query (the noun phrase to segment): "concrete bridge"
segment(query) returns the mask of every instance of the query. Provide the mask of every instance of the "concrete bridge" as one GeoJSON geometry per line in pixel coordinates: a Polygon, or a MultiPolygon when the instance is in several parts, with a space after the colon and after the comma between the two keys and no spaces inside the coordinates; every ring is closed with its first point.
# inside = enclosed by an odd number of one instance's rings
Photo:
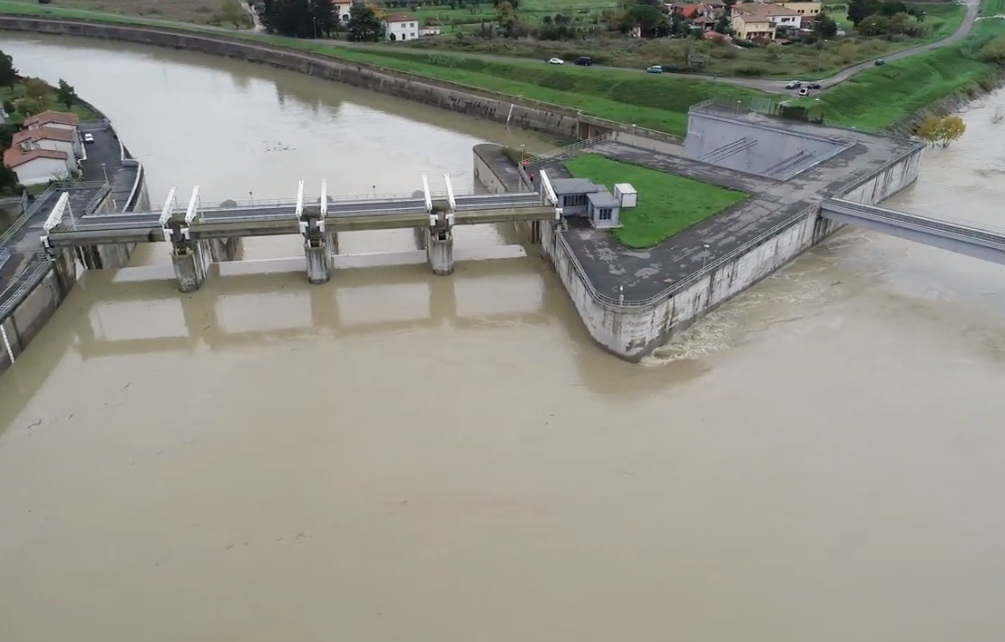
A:
{"type": "Polygon", "coordinates": [[[876,231],[907,240],[912,241],[1000,264],[1005,264],[1005,230],[980,225],[970,222],[943,220],[835,198],[821,201],[820,216],[834,221],[876,231]]]}
{"type": "Polygon", "coordinates": [[[303,236],[309,282],[322,284],[330,279],[332,255],[338,251],[338,232],[347,231],[413,228],[424,230],[427,259],[436,275],[453,273],[453,225],[528,222],[532,227],[533,240],[539,240],[539,222],[561,220],[561,211],[547,174],[541,173],[540,192],[496,194],[454,194],[449,175],[444,175],[445,192],[433,194],[427,176],[422,176],[422,191],[413,196],[328,197],[326,181],[322,181],[319,199],[307,203],[303,181],[299,181],[296,199],[237,203],[229,207],[204,208],[196,185],[184,210],[178,206],[175,187],[171,189],[161,211],[74,216],[67,194],[62,195],[43,227],[42,244],[53,256],[73,247],[87,268],[100,268],[117,259],[121,265],[135,244],[147,242],[172,243],[172,261],[181,292],[199,290],[213,261],[232,261],[241,238],[298,234],[303,236]]]}

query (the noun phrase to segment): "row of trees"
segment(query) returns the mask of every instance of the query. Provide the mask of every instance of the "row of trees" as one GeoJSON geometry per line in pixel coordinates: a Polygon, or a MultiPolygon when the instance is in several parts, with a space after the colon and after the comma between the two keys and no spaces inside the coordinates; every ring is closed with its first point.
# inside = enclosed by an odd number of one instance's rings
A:
{"type": "Polygon", "coordinates": [[[382,21],[383,9],[375,5],[354,3],[350,9],[350,19],[345,23],[340,22],[335,10],[332,0],[266,0],[255,6],[263,25],[269,33],[298,38],[327,38],[336,37],[345,32],[350,40],[360,42],[373,42],[383,38],[384,32],[382,21]]]}
{"type": "Polygon", "coordinates": [[[925,34],[926,28],[924,22],[926,15],[924,11],[908,5],[900,0],[851,0],[848,6],[847,18],[853,23],[860,34],[866,36],[902,36],[919,37],[925,34]]]}

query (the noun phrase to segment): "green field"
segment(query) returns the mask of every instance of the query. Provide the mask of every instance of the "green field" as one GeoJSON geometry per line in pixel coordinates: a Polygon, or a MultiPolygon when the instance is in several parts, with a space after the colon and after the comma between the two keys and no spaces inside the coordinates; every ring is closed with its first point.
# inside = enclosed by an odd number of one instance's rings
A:
{"type": "Polygon", "coordinates": [[[633,248],[651,247],[672,236],[723,211],[747,198],[746,194],[675,175],[635,165],[614,161],[596,154],[588,154],[571,159],[565,164],[570,173],[577,178],[587,178],[599,185],[604,185],[612,192],[615,183],[629,183],[638,191],[638,207],[621,211],[621,227],[612,233],[625,246],[633,248]]]}
{"type": "Polygon", "coordinates": [[[981,4],[981,15],[986,16],[1005,15],[1005,0],[983,0],[981,4]]]}

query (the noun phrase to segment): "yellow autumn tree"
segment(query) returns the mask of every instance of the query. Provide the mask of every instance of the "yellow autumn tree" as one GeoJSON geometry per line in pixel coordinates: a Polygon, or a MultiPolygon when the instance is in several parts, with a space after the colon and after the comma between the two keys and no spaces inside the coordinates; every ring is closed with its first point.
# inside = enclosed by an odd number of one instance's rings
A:
{"type": "Polygon", "coordinates": [[[959,116],[954,115],[943,117],[931,116],[923,121],[917,130],[917,136],[933,146],[938,145],[944,148],[960,138],[966,132],[966,124],[959,116]]]}
{"type": "Polygon", "coordinates": [[[366,7],[370,9],[373,13],[375,18],[379,21],[384,19],[388,14],[387,10],[382,6],[378,4],[374,3],[366,3],[366,7]]]}

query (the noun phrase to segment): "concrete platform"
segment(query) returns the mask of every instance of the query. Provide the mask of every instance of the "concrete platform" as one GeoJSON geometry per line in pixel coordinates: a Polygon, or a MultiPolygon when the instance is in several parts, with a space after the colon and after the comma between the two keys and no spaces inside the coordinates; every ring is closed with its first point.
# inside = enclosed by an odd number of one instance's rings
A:
{"type": "MultiPolygon", "coordinates": [[[[602,294],[617,298],[622,286],[626,302],[641,301],[657,295],[671,285],[700,270],[703,265],[725,255],[800,212],[846,190],[857,181],[874,174],[889,164],[918,149],[918,143],[908,140],[831,127],[779,120],[755,113],[732,116],[740,123],[748,122],[846,139],[852,143],[847,149],[784,182],[770,179],[618,142],[603,142],[588,150],[609,158],[691,178],[748,193],[751,198],[715,217],[680,233],[655,247],[641,250],[625,248],[608,232],[594,230],[587,225],[576,226],[565,233],[565,237],[593,285],[602,294]]],[[[571,177],[562,162],[545,162],[528,169],[536,173],[544,168],[552,178],[571,177]]]]}

